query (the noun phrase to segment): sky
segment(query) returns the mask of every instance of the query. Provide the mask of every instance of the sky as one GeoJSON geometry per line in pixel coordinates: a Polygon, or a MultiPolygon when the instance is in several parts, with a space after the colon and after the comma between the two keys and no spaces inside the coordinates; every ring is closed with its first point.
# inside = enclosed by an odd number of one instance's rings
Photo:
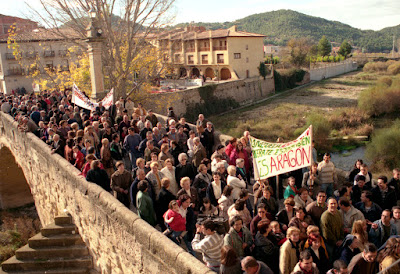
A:
{"type": "MultiPolygon", "coordinates": [[[[176,0],[174,9],[175,19],[175,23],[188,22],[220,22],[231,21],[245,17],[253,14],[282,9],[291,9],[308,15],[320,17],[330,20],[338,21],[363,30],[368,29],[379,30],[383,28],[400,24],[400,0],[329,0],[259,0],[202,0],[198,1],[186,0],[176,0]]],[[[13,16],[25,17],[29,12],[25,4],[26,0],[2,0],[0,13],[13,16]]],[[[39,0],[28,0],[32,6],[40,6],[39,0]]]]}

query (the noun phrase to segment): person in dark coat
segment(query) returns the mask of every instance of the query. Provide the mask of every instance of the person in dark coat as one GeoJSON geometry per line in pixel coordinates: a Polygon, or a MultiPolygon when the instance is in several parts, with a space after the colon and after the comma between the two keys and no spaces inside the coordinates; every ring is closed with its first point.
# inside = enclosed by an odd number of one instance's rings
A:
{"type": "Polygon", "coordinates": [[[109,192],[111,191],[110,182],[110,180],[107,173],[104,169],[100,169],[100,161],[98,160],[94,160],[91,164],[91,168],[88,172],[86,176],[86,180],[90,182],[94,183],[100,186],[105,190],[109,192]]]}
{"type": "Polygon", "coordinates": [[[161,188],[157,198],[156,213],[158,222],[163,232],[166,228],[163,218],[163,214],[168,210],[168,208],[170,201],[175,200],[176,200],[176,198],[168,189],[170,185],[170,180],[167,178],[163,178],[161,182],[161,188]]]}
{"type": "Polygon", "coordinates": [[[283,231],[286,231],[288,227],[289,222],[293,216],[294,218],[295,216],[295,212],[294,207],[295,203],[293,198],[289,197],[284,202],[285,209],[283,209],[277,213],[276,218],[280,225],[283,231]]]}
{"type": "Polygon", "coordinates": [[[187,157],[186,153],[181,153],[178,155],[178,159],[179,163],[176,167],[175,175],[176,177],[176,181],[179,182],[184,177],[188,177],[193,181],[196,175],[195,169],[193,165],[187,161],[188,159],[188,155],[187,157]]]}
{"type": "Polygon", "coordinates": [[[146,177],[145,171],[143,169],[139,169],[138,171],[137,169],[137,176],[131,185],[129,193],[130,193],[130,197],[133,205],[135,208],[137,207],[136,202],[136,197],[138,190],[138,185],[140,181],[145,181],[148,183],[148,187],[147,192],[150,198],[152,199],[153,203],[154,203],[156,199],[154,190],[151,183],[150,182],[146,177]]]}
{"type": "Polygon", "coordinates": [[[271,230],[269,226],[270,223],[268,219],[264,219],[259,222],[257,226],[258,231],[255,237],[255,246],[254,250],[255,258],[265,263],[269,267],[270,267],[273,273],[279,273],[279,247],[275,245],[268,239],[268,235],[271,230]]]}
{"type": "Polygon", "coordinates": [[[318,235],[314,233],[310,233],[308,240],[309,247],[307,248],[310,252],[314,262],[320,271],[320,273],[325,273],[328,271],[329,267],[329,260],[326,254],[325,250],[322,246],[321,240],[321,236],[318,235]]]}
{"type": "Polygon", "coordinates": [[[359,245],[359,241],[356,236],[349,234],[348,234],[343,241],[342,245],[339,247],[338,254],[338,259],[342,260],[348,265],[353,257],[359,253],[360,253],[360,251],[358,247],[359,245]]]}
{"type": "Polygon", "coordinates": [[[214,131],[213,126],[211,122],[207,122],[206,127],[203,133],[204,139],[205,148],[207,152],[207,158],[210,158],[213,152],[213,148],[215,143],[214,138],[214,131]]]}
{"type": "Polygon", "coordinates": [[[391,210],[393,206],[397,205],[396,193],[395,193],[393,188],[388,186],[388,180],[386,176],[380,176],[378,179],[378,186],[372,189],[373,199],[373,201],[379,205],[383,210],[385,209],[389,209],[391,210]]]}

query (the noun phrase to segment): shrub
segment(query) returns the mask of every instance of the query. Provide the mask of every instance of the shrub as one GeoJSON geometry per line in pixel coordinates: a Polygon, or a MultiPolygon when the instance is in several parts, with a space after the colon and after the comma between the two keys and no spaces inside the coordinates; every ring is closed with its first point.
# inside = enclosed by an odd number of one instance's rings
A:
{"type": "Polygon", "coordinates": [[[350,108],[338,111],[333,114],[329,119],[330,124],[333,129],[339,130],[345,127],[351,128],[355,128],[367,122],[368,118],[369,118],[367,114],[363,111],[358,108],[354,107],[355,108],[350,108]]]}
{"type": "Polygon", "coordinates": [[[392,75],[396,75],[400,73],[400,62],[395,62],[397,63],[394,63],[388,66],[387,71],[388,73],[392,75]]]}
{"type": "Polygon", "coordinates": [[[322,115],[318,113],[312,113],[307,117],[306,122],[306,124],[303,128],[299,128],[294,131],[294,136],[298,136],[307,128],[311,125],[313,126],[313,140],[315,141],[317,149],[325,150],[329,150],[331,146],[331,143],[326,140],[329,136],[332,128],[330,122],[327,118],[322,115]]]}
{"type": "Polygon", "coordinates": [[[383,166],[387,168],[392,169],[400,165],[400,157],[398,156],[398,152],[400,149],[400,120],[396,120],[393,124],[389,129],[383,129],[375,132],[375,133],[372,137],[371,141],[367,146],[366,153],[366,157],[371,160],[374,165],[383,166]]]}
{"type": "Polygon", "coordinates": [[[397,81],[392,83],[390,87],[383,83],[379,83],[372,87],[361,92],[358,101],[358,106],[368,114],[372,116],[378,116],[382,114],[387,114],[397,112],[400,108],[400,86],[397,81]]]}
{"type": "Polygon", "coordinates": [[[388,76],[384,76],[380,77],[377,81],[377,83],[382,83],[388,86],[391,86],[392,84],[392,78],[388,76]]]}
{"type": "Polygon", "coordinates": [[[293,88],[296,87],[296,82],[300,82],[302,81],[304,77],[306,72],[304,70],[298,69],[291,69],[289,70],[280,70],[279,72],[275,70],[274,73],[275,89],[276,91],[280,91],[293,88]]]}

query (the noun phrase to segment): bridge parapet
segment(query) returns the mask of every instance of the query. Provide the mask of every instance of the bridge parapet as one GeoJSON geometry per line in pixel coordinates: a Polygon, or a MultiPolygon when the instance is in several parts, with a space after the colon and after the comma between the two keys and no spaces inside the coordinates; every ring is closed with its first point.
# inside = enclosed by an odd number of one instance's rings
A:
{"type": "Polygon", "coordinates": [[[50,224],[54,217],[66,211],[71,215],[82,237],[94,259],[94,267],[103,273],[213,273],[202,263],[181,248],[176,245],[161,233],[152,227],[123,205],[110,194],[95,184],[87,182],[84,178],[77,175],[79,171],[59,155],[52,154],[49,147],[32,133],[25,133],[18,130],[16,122],[8,115],[0,112],[0,144],[8,147],[23,171],[31,190],[39,216],[43,226],[50,224]]]}

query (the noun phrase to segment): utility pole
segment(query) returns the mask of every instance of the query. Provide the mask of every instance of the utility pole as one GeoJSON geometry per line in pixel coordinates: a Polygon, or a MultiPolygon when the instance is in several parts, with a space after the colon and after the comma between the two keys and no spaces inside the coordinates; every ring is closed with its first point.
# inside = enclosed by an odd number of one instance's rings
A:
{"type": "Polygon", "coordinates": [[[395,35],[393,35],[393,41],[392,54],[392,58],[394,58],[395,46],[395,35]]]}

